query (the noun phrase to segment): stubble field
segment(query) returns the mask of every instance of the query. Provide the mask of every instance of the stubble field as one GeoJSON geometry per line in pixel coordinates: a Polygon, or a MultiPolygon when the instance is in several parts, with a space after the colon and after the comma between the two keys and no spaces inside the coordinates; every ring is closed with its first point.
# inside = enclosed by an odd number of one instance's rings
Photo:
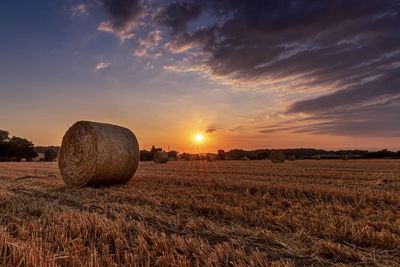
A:
{"type": "Polygon", "coordinates": [[[335,264],[348,265],[400,266],[400,160],[316,161],[309,160],[273,164],[268,161],[172,162],[165,164],[141,163],[135,176],[128,185],[110,187],[73,189],[65,186],[59,174],[56,163],[0,163],[0,265],[13,266],[198,266],[322,266],[335,264]]]}

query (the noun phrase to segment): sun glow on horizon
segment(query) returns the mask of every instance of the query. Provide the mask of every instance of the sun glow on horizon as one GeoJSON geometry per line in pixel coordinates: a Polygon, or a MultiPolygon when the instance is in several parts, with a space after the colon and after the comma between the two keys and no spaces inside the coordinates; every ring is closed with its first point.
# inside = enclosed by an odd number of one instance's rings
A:
{"type": "Polygon", "coordinates": [[[198,143],[200,143],[204,141],[204,137],[203,134],[199,133],[198,132],[195,136],[195,141],[198,143]]]}

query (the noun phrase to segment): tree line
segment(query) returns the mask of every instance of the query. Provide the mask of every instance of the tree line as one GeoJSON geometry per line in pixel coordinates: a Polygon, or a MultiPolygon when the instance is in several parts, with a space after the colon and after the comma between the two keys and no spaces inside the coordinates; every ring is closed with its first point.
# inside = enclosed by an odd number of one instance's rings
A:
{"type": "MultiPolygon", "coordinates": [[[[356,150],[328,150],[309,148],[297,148],[293,149],[276,149],[283,152],[286,156],[290,156],[296,159],[341,159],[345,158],[350,159],[372,159],[387,158],[400,159],[400,151],[392,151],[385,149],[378,151],[356,150]]],[[[187,152],[180,153],[176,151],[171,151],[167,152],[170,159],[187,160],[263,160],[268,159],[271,152],[276,150],[274,149],[260,149],[252,150],[234,149],[227,151],[220,149],[215,153],[203,153],[199,154],[185,153],[187,152]]],[[[150,151],[144,150],[140,150],[140,161],[151,161],[155,152],[163,148],[157,148],[153,145],[150,151]]]]}
{"type": "MultiPolygon", "coordinates": [[[[31,161],[39,156],[37,152],[33,143],[27,139],[15,136],[10,137],[9,132],[4,130],[0,130],[0,161],[14,161],[18,162],[24,159],[27,161],[31,161]]],[[[47,149],[43,151],[44,156],[42,161],[54,161],[57,157],[57,151],[51,149],[47,149]]]]}
{"type": "MultiPolygon", "coordinates": [[[[20,161],[24,159],[29,162],[38,157],[38,153],[43,154],[41,161],[54,161],[58,156],[60,147],[56,146],[44,147],[35,147],[33,143],[27,139],[15,136],[10,137],[9,131],[0,130],[0,161],[20,161]]],[[[278,149],[288,156],[291,156],[297,159],[311,159],[317,157],[320,159],[328,159],[343,158],[343,156],[350,158],[368,159],[379,158],[400,158],[400,151],[396,152],[385,149],[378,151],[356,150],[327,150],[308,148],[297,148],[293,149],[278,149]]],[[[207,153],[199,154],[183,153],[173,150],[167,152],[170,159],[181,160],[262,160],[268,158],[273,149],[262,149],[250,150],[234,149],[227,151],[220,149],[215,153],[207,153]]],[[[152,161],[155,151],[163,151],[163,149],[153,145],[150,150],[140,150],[140,161],[152,161]]]]}

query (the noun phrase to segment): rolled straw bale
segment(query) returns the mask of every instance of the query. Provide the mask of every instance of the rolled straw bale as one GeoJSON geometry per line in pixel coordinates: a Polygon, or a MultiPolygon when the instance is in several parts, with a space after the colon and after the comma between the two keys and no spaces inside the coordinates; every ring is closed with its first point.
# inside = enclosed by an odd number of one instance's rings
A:
{"type": "Polygon", "coordinates": [[[287,158],[287,160],[291,161],[295,161],[296,160],[296,156],[294,155],[288,155],[287,158]]]}
{"type": "Polygon", "coordinates": [[[129,182],[137,170],[139,162],[139,146],[136,137],[129,129],[115,125],[110,124],[85,121],[79,121],[70,127],[64,136],[62,142],[58,164],[61,175],[67,185],[74,186],[93,186],[100,185],[121,184],[129,182]]]}
{"type": "Polygon", "coordinates": [[[276,150],[276,151],[271,152],[270,156],[270,160],[274,163],[283,163],[285,160],[285,154],[281,151],[276,150]]]}
{"type": "Polygon", "coordinates": [[[153,161],[156,163],[167,163],[168,161],[168,154],[166,152],[162,151],[156,151],[153,156],[153,161]]]}

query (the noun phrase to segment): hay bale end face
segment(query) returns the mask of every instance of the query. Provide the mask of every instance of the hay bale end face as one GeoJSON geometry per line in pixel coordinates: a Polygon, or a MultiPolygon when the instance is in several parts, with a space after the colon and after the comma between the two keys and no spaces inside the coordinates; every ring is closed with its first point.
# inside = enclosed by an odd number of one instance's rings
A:
{"type": "Polygon", "coordinates": [[[156,151],[153,156],[153,161],[156,163],[167,163],[168,161],[168,153],[167,153],[163,151],[156,151]]]}
{"type": "Polygon", "coordinates": [[[276,151],[271,152],[270,156],[270,160],[274,163],[283,163],[285,160],[285,154],[281,151],[276,150],[276,151]]]}
{"type": "Polygon", "coordinates": [[[121,184],[129,182],[137,170],[139,162],[139,146],[136,137],[129,129],[115,125],[110,124],[85,121],[79,121],[70,127],[64,136],[62,142],[58,164],[61,175],[67,185],[80,187],[85,186],[93,186],[102,185],[121,184]]]}

